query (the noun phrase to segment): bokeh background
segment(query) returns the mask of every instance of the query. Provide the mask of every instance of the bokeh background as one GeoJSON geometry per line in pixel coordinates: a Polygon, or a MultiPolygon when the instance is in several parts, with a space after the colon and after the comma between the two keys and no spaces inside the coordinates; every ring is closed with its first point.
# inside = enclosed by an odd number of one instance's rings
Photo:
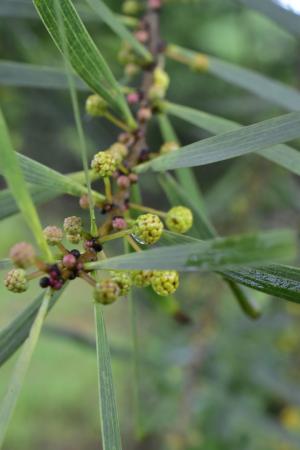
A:
{"type": "MultiPolygon", "coordinates": [[[[292,450],[300,448],[300,307],[250,291],[263,306],[264,316],[255,323],[244,317],[228,289],[217,276],[184,275],[177,297],[183,310],[191,319],[190,325],[183,325],[174,320],[163,303],[144,296],[139,290],[134,293],[137,311],[140,364],[139,408],[134,400],[137,387],[133,366],[130,316],[128,301],[121,301],[106,309],[107,326],[112,349],[113,367],[124,445],[124,449],[204,450],[292,450]]],[[[100,440],[93,314],[90,289],[81,282],[76,280],[63,296],[49,317],[31,367],[6,440],[5,450],[67,450],[98,449],[100,440]]],[[[295,39],[266,18],[232,0],[210,0],[184,1],[168,1],[162,16],[162,32],[164,40],[209,53],[256,70],[296,87],[300,87],[300,46],[295,39]]],[[[208,210],[218,231],[223,235],[239,232],[288,226],[299,227],[299,181],[287,172],[254,155],[245,158],[197,169],[197,177],[205,195],[208,210]]],[[[77,138],[68,92],[13,88],[0,85],[1,101],[17,150],[64,173],[81,170],[77,138]]],[[[194,73],[175,63],[168,62],[167,67],[171,76],[169,99],[248,124],[283,113],[281,109],[209,75],[194,73]]],[[[61,58],[35,13],[29,0],[0,0],[0,59],[61,67],[61,58]],[[7,3],[18,5],[20,18],[14,18],[7,3]]],[[[82,0],[79,4],[89,30],[118,78],[122,78],[122,68],[116,59],[121,43],[109,29],[94,16],[82,0]]],[[[90,157],[97,150],[104,149],[116,139],[117,130],[107,122],[89,119],[84,112],[85,95],[80,94],[82,115],[90,157]]],[[[31,237],[19,214],[0,223],[0,259],[6,257],[12,244],[31,237]]],[[[43,224],[61,224],[66,215],[81,214],[77,199],[63,197],[39,208],[43,224]]],[[[17,297],[5,291],[0,284],[0,328],[4,325],[32,299],[38,288],[34,284],[28,293],[17,297]]],[[[168,209],[168,203],[152,177],[143,176],[142,188],[146,204],[168,209]]],[[[179,137],[184,144],[209,136],[200,130],[174,119],[179,137]]],[[[0,396],[4,394],[15,360],[15,356],[0,370],[0,396]]],[[[161,138],[155,123],[150,131],[153,149],[159,148],[161,138]]],[[[107,4],[119,12],[121,2],[109,0],[107,4]]],[[[112,254],[121,250],[117,247],[111,247],[112,254]]]]}

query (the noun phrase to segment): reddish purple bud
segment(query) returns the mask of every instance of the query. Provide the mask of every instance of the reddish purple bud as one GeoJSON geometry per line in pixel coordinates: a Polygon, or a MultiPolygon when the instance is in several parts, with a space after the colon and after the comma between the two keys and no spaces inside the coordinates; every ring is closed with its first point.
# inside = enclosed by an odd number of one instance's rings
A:
{"type": "Polygon", "coordinates": [[[161,0],[148,0],[148,6],[152,9],[157,10],[161,8],[162,4],[161,0]]]}
{"type": "Polygon", "coordinates": [[[89,251],[90,250],[93,248],[93,242],[92,240],[88,240],[84,242],[84,248],[89,251]]]}
{"type": "MultiPolygon", "coordinates": [[[[62,287],[64,283],[62,280],[55,280],[53,283],[52,288],[55,290],[60,290],[62,287]]],[[[51,285],[51,282],[50,283],[51,285]]]]}
{"type": "Polygon", "coordinates": [[[118,187],[122,189],[127,189],[130,185],[130,180],[127,176],[123,175],[122,175],[118,177],[117,182],[118,187]]]}
{"type": "Polygon", "coordinates": [[[152,116],[152,112],[150,108],[146,107],[142,107],[137,113],[138,120],[141,122],[145,122],[150,120],[152,116]]]}
{"type": "Polygon", "coordinates": [[[135,32],[135,36],[138,41],[142,43],[146,43],[149,39],[149,33],[145,30],[139,30],[135,32]]]}
{"type": "Polygon", "coordinates": [[[82,270],[84,266],[82,262],[78,262],[77,266],[77,270],[80,271],[82,270]]]}
{"type": "Polygon", "coordinates": [[[140,97],[138,93],[136,92],[132,92],[127,95],[127,100],[129,104],[135,104],[139,102],[140,97]]]}
{"type": "Polygon", "coordinates": [[[126,220],[122,217],[121,216],[117,216],[112,219],[112,226],[114,230],[122,230],[127,228],[127,224],[126,220]]]}
{"type": "Polygon", "coordinates": [[[75,267],[77,262],[76,258],[73,254],[69,253],[63,257],[63,264],[65,267],[70,269],[71,268],[75,267]]]}

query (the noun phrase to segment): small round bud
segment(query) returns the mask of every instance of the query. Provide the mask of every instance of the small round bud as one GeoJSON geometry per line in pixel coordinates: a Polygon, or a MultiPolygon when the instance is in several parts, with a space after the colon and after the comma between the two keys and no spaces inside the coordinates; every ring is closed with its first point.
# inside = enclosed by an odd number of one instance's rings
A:
{"type": "Polygon", "coordinates": [[[111,177],[117,168],[118,163],[112,151],[102,151],[95,154],[95,155],[92,161],[91,166],[92,168],[99,176],[104,177],[111,177]]]}
{"type": "Polygon", "coordinates": [[[77,263],[77,259],[76,258],[73,254],[69,253],[63,257],[63,264],[65,267],[70,269],[75,267],[77,263]]]}
{"type": "Polygon", "coordinates": [[[76,216],[71,216],[64,219],[64,231],[69,235],[80,235],[82,232],[82,221],[80,217],[76,216]]]}
{"type": "Polygon", "coordinates": [[[81,255],[80,251],[76,249],[72,249],[70,252],[76,259],[80,259],[79,258],[81,255]]]}
{"type": "Polygon", "coordinates": [[[150,108],[146,107],[141,107],[137,113],[137,117],[140,122],[145,122],[150,120],[152,116],[152,112],[150,108]]]}
{"type": "Polygon", "coordinates": [[[127,224],[126,220],[122,217],[121,216],[117,216],[112,219],[112,225],[113,229],[117,231],[121,230],[126,229],[128,225],[127,224]]]}
{"type": "Polygon", "coordinates": [[[9,256],[13,263],[18,267],[23,269],[29,267],[34,263],[35,255],[35,251],[32,245],[28,243],[24,242],[21,242],[16,244],[10,249],[9,256]]]}
{"type": "Polygon", "coordinates": [[[162,1],[160,0],[148,0],[148,4],[150,8],[154,10],[158,10],[160,9],[162,5],[162,1]]]}
{"type": "Polygon", "coordinates": [[[166,94],[166,90],[161,87],[154,84],[150,88],[148,94],[149,99],[154,103],[157,101],[164,99],[166,94]]]}
{"type": "Polygon", "coordinates": [[[141,288],[149,286],[151,284],[152,274],[153,276],[153,271],[147,270],[141,270],[139,271],[132,271],[132,283],[137,287],[141,288]]]}
{"type": "Polygon", "coordinates": [[[165,91],[168,89],[170,83],[170,79],[169,76],[166,71],[165,71],[159,67],[158,67],[154,70],[153,75],[153,80],[155,85],[159,87],[165,91]]]}
{"type": "Polygon", "coordinates": [[[110,278],[102,280],[99,284],[98,282],[94,291],[94,298],[97,303],[100,303],[106,305],[110,304],[116,301],[117,299],[120,295],[120,288],[118,284],[110,278]]]}
{"type": "Polygon", "coordinates": [[[125,272],[117,272],[119,273],[114,273],[112,279],[119,287],[120,291],[120,296],[124,296],[128,295],[129,292],[132,284],[132,282],[131,278],[129,274],[125,272]]]}
{"type": "Polygon", "coordinates": [[[131,184],[133,184],[137,183],[138,179],[138,175],[134,173],[130,173],[128,177],[130,181],[131,184]]]}
{"type": "Polygon", "coordinates": [[[170,209],[167,214],[165,222],[167,226],[171,231],[179,233],[185,233],[192,227],[193,223],[193,215],[190,209],[182,206],[178,206],[170,209]]]}
{"type": "Polygon", "coordinates": [[[50,281],[49,277],[43,277],[39,280],[39,284],[41,288],[46,288],[50,286],[50,281]]]}
{"type": "Polygon", "coordinates": [[[140,6],[138,1],[134,0],[125,0],[122,6],[122,10],[123,14],[128,15],[134,15],[138,14],[140,10],[140,6]]]}
{"type": "Polygon", "coordinates": [[[127,189],[130,185],[130,179],[126,175],[122,175],[117,178],[117,184],[119,188],[123,189],[127,189]]]}
{"type": "Polygon", "coordinates": [[[109,151],[118,164],[120,164],[124,158],[128,155],[128,148],[123,144],[119,142],[116,142],[110,147],[108,151],[109,151]]]}
{"type": "Polygon", "coordinates": [[[22,269],[11,269],[7,274],[4,281],[6,288],[10,291],[16,293],[20,293],[25,292],[28,288],[28,282],[26,276],[26,272],[22,269]]]}
{"type": "Polygon", "coordinates": [[[154,271],[151,281],[152,288],[158,295],[163,296],[167,296],[174,293],[177,289],[179,285],[179,274],[175,271],[154,271]]]}
{"type": "Polygon", "coordinates": [[[80,197],[79,204],[82,209],[89,209],[89,199],[87,194],[85,194],[80,197]]]}
{"type": "Polygon", "coordinates": [[[88,97],[86,101],[86,111],[89,115],[94,117],[99,116],[103,116],[106,112],[108,107],[107,103],[103,98],[96,94],[93,94],[88,97]]]}
{"type": "Polygon", "coordinates": [[[125,75],[129,76],[127,77],[132,77],[136,75],[140,72],[140,70],[139,66],[133,63],[127,63],[124,69],[125,75]]]}
{"type": "Polygon", "coordinates": [[[135,36],[138,41],[144,44],[145,43],[147,43],[149,39],[149,35],[148,31],[144,30],[139,30],[135,32],[135,36]]]}
{"type": "Polygon", "coordinates": [[[81,234],[68,234],[67,233],[66,238],[70,243],[75,244],[79,244],[82,238],[81,234]]]}
{"type": "Polygon", "coordinates": [[[174,151],[179,149],[179,146],[177,142],[175,141],[168,141],[161,146],[160,150],[160,154],[167,154],[174,151]]]}
{"type": "Polygon", "coordinates": [[[147,213],[149,214],[144,214],[138,217],[134,224],[132,232],[136,237],[144,243],[149,244],[153,244],[159,240],[161,236],[163,229],[163,224],[158,216],[153,214],[147,213]]]}
{"type": "Polygon", "coordinates": [[[133,104],[135,104],[139,102],[140,98],[139,93],[135,91],[136,92],[132,92],[127,95],[127,99],[128,103],[132,105],[133,104]]]}
{"type": "Polygon", "coordinates": [[[53,246],[58,244],[62,241],[63,237],[63,232],[59,227],[55,226],[47,226],[43,231],[44,236],[47,242],[50,246],[53,246]]]}

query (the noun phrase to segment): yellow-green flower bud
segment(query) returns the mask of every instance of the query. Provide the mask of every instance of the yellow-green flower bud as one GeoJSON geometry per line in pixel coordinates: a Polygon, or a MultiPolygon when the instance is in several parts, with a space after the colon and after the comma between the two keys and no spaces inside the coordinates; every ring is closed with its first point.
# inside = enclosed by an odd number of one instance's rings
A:
{"type": "Polygon", "coordinates": [[[132,283],[137,287],[141,288],[149,286],[151,284],[151,280],[153,273],[152,271],[148,270],[141,270],[137,271],[133,271],[132,274],[132,283]]]}
{"type": "Polygon", "coordinates": [[[177,142],[175,141],[167,141],[161,146],[160,150],[160,154],[167,154],[174,151],[179,149],[179,146],[177,142]]]}
{"type": "Polygon", "coordinates": [[[112,280],[119,286],[120,292],[120,296],[124,296],[128,295],[129,292],[132,284],[132,281],[130,275],[126,272],[117,272],[113,274],[112,275],[112,280]]]}
{"type": "Polygon", "coordinates": [[[6,288],[12,292],[16,293],[20,293],[25,292],[28,288],[28,282],[26,276],[26,272],[22,269],[11,269],[7,274],[4,281],[6,288]]]}
{"type": "Polygon", "coordinates": [[[110,278],[109,278],[101,281],[102,282],[97,283],[96,288],[94,291],[94,298],[96,302],[105,305],[111,304],[111,303],[115,302],[120,295],[120,288],[118,284],[110,278]]]}
{"type": "Polygon", "coordinates": [[[116,170],[118,165],[118,163],[116,159],[113,154],[109,151],[101,151],[94,155],[94,157],[91,164],[92,169],[100,176],[103,177],[111,177],[116,170]]]}
{"type": "Polygon", "coordinates": [[[150,245],[153,244],[159,240],[162,234],[163,230],[163,224],[158,216],[153,214],[148,213],[142,215],[138,217],[134,224],[132,231],[135,236],[143,243],[150,245]]]}
{"type": "Polygon", "coordinates": [[[94,117],[99,116],[103,116],[107,111],[108,105],[106,101],[101,97],[97,94],[93,94],[88,97],[86,101],[86,111],[89,115],[94,117]]]}
{"type": "Polygon", "coordinates": [[[128,15],[134,15],[138,14],[140,10],[140,6],[138,1],[134,0],[125,0],[122,6],[122,10],[123,14],[128,15]]]}
{"type": "Polygon", "coordinates": [[[108,151],[112,154],[113,157],[117,162],[119,165],[128,154],[128,148],[124,144],[117,142],[110,147],[108,151]]]}
{"type": "Polygon", "coordinates": [[[155,292],[161,296],[167,296],[173,294],[177,289],[179,285],[179,274],[175,271],[154,271],[151,281],[152,287],[155,292]]]}
{"type": "Polygon", "coordinates": [[[64,230],[66,234],[71,235],[81,235],[82,231],[82,221],[80,217],[76,216],[71,216],[64,219],[64,230]]]}
{"type": "Polygon", "coordinates": [[[70,243],[75,244],[79,244],[82,239],[82,235],[80,234],[68,234],[67,233],[66,238],[70,243]]]}
{"type": "Polygon", "coordinates": [[[44,236],[49,246],[54,246],[58,244],[62,241],[63,237],[63,232],[59,227],[55,226],[47,226],[43,231],[44,236]]]}
{"type": "Polygon", "coordinates": [[[193,215],[190,209],[182,206],[178,206],[170,209],[167,214],[165,222],[167,226],[171,231],[179,233],[185,233],[192,227],[193,223],[193,215]]]}
{"type": "Polygon", "coordinates": [[[209,66],[209,61],[206,55],[199,53],[193,57],[191,64],[191,68],[196,71],[204,72],[207,71],[207,70],[209,66]]]}
{"type": "Polygon", "coordinates": [[[153,75],[153,80],[155,85],[160,87],[161,88],[165,91],[168,89],[170,83],[170,79],[168,74],[162,69],[158,67],[154,70],[153,75]]]}

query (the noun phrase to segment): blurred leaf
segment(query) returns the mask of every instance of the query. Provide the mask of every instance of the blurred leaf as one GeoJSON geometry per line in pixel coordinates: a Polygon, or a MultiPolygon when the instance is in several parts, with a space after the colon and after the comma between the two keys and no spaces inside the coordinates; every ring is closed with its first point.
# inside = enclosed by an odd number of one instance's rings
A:
{"type": "Polygon", "coordinates": [[[272,265],[268,266],[241,268],[235,268],[234,271],[228,270],[225,271],[225,276],[234,281],[242,284],[246,286],[266,293],[273,296],[282,298],[296,303],[300,303],[300,269],[295,267],[280,265],[272,265]]]}
{"type": "Polygon", "coordinates": [[[257,263],[262,261],[266,262],[281,259],[291,259],[295,257],[297,243],[295,234],[291,231],[283,230],[263,233],[235,236],[224,238],[217,238],[207,241],[202,241],[194,239],[193,243],[185,243],[183,236],[183,244],[156,248],[144,251],[134,254],[119,256],[105,260],[86,264],[86,268],[95,270],[102,269],[115,269],[140,270],[147,269],[189,271],[212,271],[225,268],[226,266],[250,264],[257,263]]]}
{"type": "MultiPolygon", "coordinates": [[[[299,111],[300,107],[300,93],[299,91],[276,80],[271,79],[256,72],[205,54],[198,53],[175,45],[170,45],[167,49],[167,55],[171,58],[189,65],[192,67],[199,58],[203,60],[203,71],[206,71],[227,82],[231,83],[252,93],[292,111],[299,111]]],[[[300,21],[298,17],[299,24],[300,21]]]]}
{"type": "MultiPolygon", "coordinates": [[[[243,128],[242,125],[230,120],[201,111],[196,110],[192,108],[177,105],[170,103],[166,103],[167,112],[190,123],[206,130],[213,134],[218,134],[225,133],[229,131],[236,130],[243,128]]],[[[298,175],[300,175],[300,152],[293,148],[284,144],[280,144],[267,149],[257,151],[256,153],[265,158],[273,162],[298,175]]]]}
{"type": "Polygon", "coordinates": [[[282,7],[278,4],[271,0],[239,0],[240,2],[249,7],[258,11],[272,20],[289,32],[297,36],[300,36],[300,17],[291,11],[282,7]]]}
{"type": "MultiPolygon", "coordinates": [[[[24,87],[48,89],[67,89],[68,87],[67,78],[63,70],[50,67],[36,65],[2,60],[0,63],[0,85],[3,86],[24,87]]],[[[83,91],[89,91],[90,89],[76,76],[76,89],[83,91]]]]}
{"type": "Polygon", "coordinates": [[[44,294],[41,305],[35,318],[32,324],[28,338],[25,343],[21,353],[17,361],[4,398],[0,406],[0,448],[2,448],[7,429],[15,408],[19,396],[24,382],[25,377],[40,335],[43,323],[46,317],[51,297],[51,292],[50,289],[44,294]]]}
{"type": "Polygon", "coordinates": [[[156,158],[135,168],[138,173],[151,169],[155,171],[161,171],[185,167],[190,167],[204,165],[244,155],[252,152],[256,152],[266,147],[291,140],[300,136],[300,112],[294,112],[248,126],[222,134],[218,136],[202,140],[181,148],[170,153],[156,158]]]}
{"type": "Polygon", "coordinates": [[[13,195],[17,204],[25,219],[29,227],[32,231],[37,242],[46,259],[51,261],[52,255],[44,237],[40,221],[37,213],[29,193],[22,173],[16,153],[13,148],[5,121],[1,109],[0,110],[0,156],[2,168],[2,172],[9,188],[13,195]]]}
{"type": "MultiPolygon", "coordinates": [[[[120,112],[130,127],[135,125],[133,118],[119,86],[105,60],[88,33],[70,0],[60,0],[59,6],[63,19],[65,32],[67,51],[70,64],[80,77],[97,93],[105,99],[112,108],[120,112]]],[[[59,27],[59,21],[56,12],[55,0],[33,0],[38,12],[54,42],[62,53],[64,53],[62,36],[59,27]]]]}
{"type": "Polygon", "coordinates": [[[120,20],[102,0],[86,0],[97,15],[99,15],[104,22],[123,40],[127,42],[137,53],[147,61],[150,62],[152,61],[152,56],[150,52],[134,37],[132,33],[130,33],[120,20]]]}
{"type": "MultiPolygon", "coordinates": [[[[18,213],[19,212],[19,208],[12,195],[8,189],[0,190],[0,219],[2,219],[18,213]]],[[[62,194],[62,191],[58,191],[50,189],[44,189],[39,186],[28,186],[29,191],[33,202],[36,205],[42,204],[59,196],[62,194]]]]}
{"type": "MultiPolygon", "coordinates": [[[[0,331],[0,367],[13,355],[28,337],[30,329],[39,310],[45,292],[40,293],[34,301],[27,307],[10,323],[0,331]]],[[[62,290],[55,292],[48,307],[48,312],[50,311],[62,294],[65,288],[64,286],[62,290]]]]}
{"type": "Polygon", "coordinates": [[[94,307],[95,314],[96,336],[97,352],[98,372],[99,394],[99,402],[103,450],[122,450],[121,437],[120,433],[118,416],[114,389],[109,346],[106,333],[106,329],[103,314],[102,305],[96,303],[94,307]]]}

